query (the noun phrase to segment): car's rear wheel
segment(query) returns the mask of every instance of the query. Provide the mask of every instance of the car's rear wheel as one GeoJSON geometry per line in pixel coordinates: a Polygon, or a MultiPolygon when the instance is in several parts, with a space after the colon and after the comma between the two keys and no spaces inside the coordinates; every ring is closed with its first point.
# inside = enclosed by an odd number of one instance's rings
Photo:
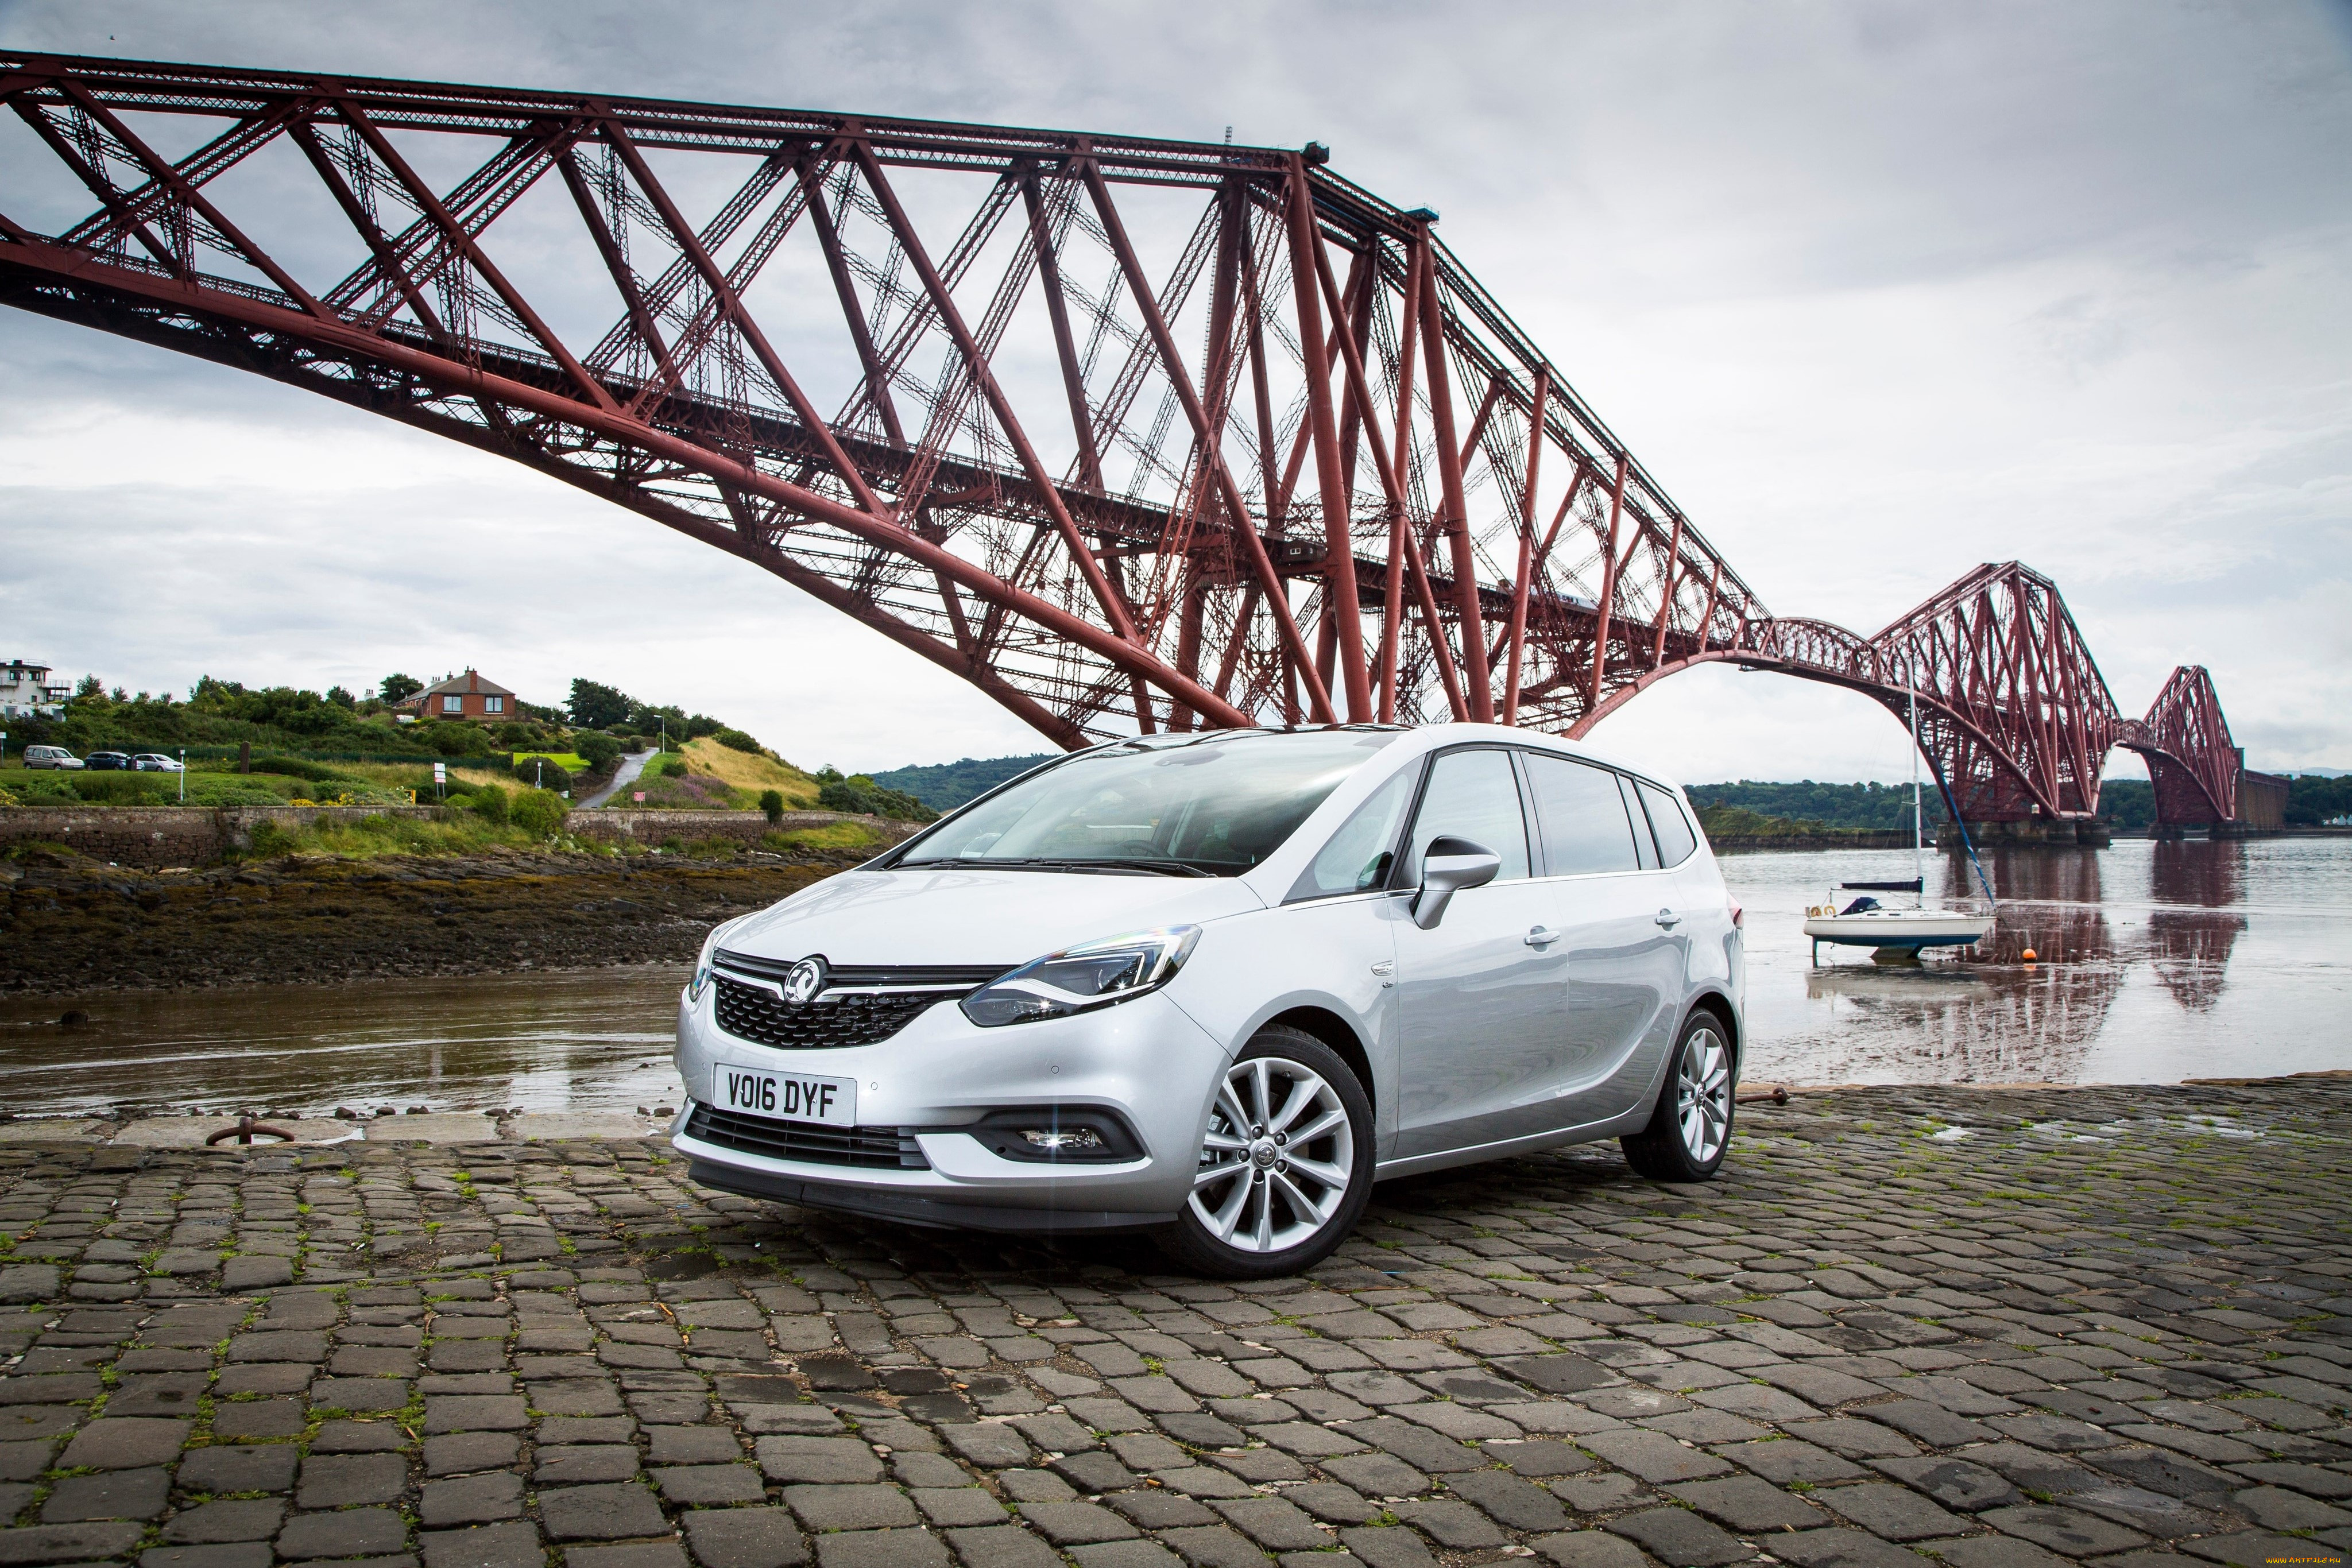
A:
{"type": "Polygon", "coordinates": [[[1720,1018],[1704,1009],[1694,1013],[1683,1028],[1650,1124],[1642,1133],[1622,1137],[1620,1142],[1629,1164],[1643,1176],[1660,1181],[1690,1182],[1712,1179],[1727,1154],[1735,1110],[1736,1061],[1720,1018]]]}
{"type": "Polygon", "coordinates": [[[1160,1234],[1162,1247],[1177,1262],[1202,1274],[1223,1278],[1275,1278],[1294,1272],[1328,1256],[1353,1226],[1369,1199],[1374,1164],[1374,1141],[1370,1100],[1352,1069],[1330,1048],[1301,1030],[1276,1024],[1259,1032],[1221,1076],[1186,1207],[1174,1226],[1160,1234]]]}

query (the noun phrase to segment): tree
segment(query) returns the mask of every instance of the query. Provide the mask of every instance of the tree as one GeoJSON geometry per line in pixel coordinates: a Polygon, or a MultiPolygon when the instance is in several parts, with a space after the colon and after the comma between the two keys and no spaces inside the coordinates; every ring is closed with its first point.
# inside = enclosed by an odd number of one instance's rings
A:
{"type": "Polygon", "coordinates": [[[582,678],[573,678],[567,705],[570,720],[574,727],[599,729],[604,729],[628,721],[634,709],[639,706],[633,699],[615,688],[582,678]]]}
{"type": "Polygon", "coordinates": [[[406,674],[395,673],[383,678],[380,684],[381,697],[386,704],[395,704],[424,689],[425,683],[406,674]]]}
{"type": "Polygon", "coordinates": [[[759,799],[759,807],[772,826],[779,824],[785,807],[784,799],[779,790],[772,789],[762,791],[759,799]]]}
{"type": "Polygon", "coordinates": [[[330,688],[326,695],[327,701],[347,709],[356,708],[357,700],[352,692],[339,685],[330,688]]]}

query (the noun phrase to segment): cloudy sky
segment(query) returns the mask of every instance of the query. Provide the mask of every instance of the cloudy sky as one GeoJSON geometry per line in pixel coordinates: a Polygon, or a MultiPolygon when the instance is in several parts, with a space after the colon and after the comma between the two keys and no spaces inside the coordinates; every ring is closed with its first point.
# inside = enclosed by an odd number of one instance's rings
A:
{"type": "MultiPolygon", "coordinates": [[[[2178,663],[2207,664],[2255,767],[2352,767],[2352,2],[1982,4],[1124,4],[602,5],[0,2],[0,47],[966,119],[1333,148],[1337,170],[1402,204],[1440,208],[1444,235],[1775,610],[1874,630],[1979,561],[2021,559],[2057,578],[2125,711],[2138,713],[2178,663]]],[[[0,316],[0,649],[134,688],[185,688],[200,673],[317,686],[476,664],[535,700],[554,701],[575,674],[726,716],[801,763],[873,768],[1043,747],[990,701],[754,570],[517,468],[269,383],[14,312],[0,316]]],[[[1785,679],[1702,670],[1662,685],[1595,732],[1688,779],[1904,777],[1904,737],[1861,697],[1785,679]]],[[[26,139],[0,142],[0,211],[26,139]]]]}

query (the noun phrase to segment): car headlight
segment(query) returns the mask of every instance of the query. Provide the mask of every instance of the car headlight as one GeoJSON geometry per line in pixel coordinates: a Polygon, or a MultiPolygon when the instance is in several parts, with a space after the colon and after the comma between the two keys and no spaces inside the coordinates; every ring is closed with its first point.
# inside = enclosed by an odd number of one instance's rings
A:
{"type": "Polygon", "coordinates": [[[968,995],[958,1004],[970,1021],[985,1028],[1057,1018],[1120,1003],[1163,987],[1181,968],[1199,939],[1199,926],[1179,925],[1086,944],[1039,958],[968,995]]]}
{"type": "Polygon", "coordinates": [[[687,998],[689,1003],[698,1003],[710,983],[713,959],[721,935],[732,922],[728,922],[715,927],[700,948],[693,973],[687,989],[687,998]]]}

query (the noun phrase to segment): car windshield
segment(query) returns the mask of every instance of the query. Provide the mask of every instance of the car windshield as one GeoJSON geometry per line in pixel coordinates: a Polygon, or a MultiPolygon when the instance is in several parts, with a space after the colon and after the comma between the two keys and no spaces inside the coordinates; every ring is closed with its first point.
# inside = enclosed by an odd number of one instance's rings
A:
{"type": "Polygon", "coordinates": [[[1304,732],[1227,731],[1191,739],[1150,737],[1073,757],[1007,789],[914,841],[891,863],[905,866],[960,863],[1190,875],[1239,875],[1265,861],[1347,777],[1400,736],[1398,731],[1336,728],[1304,732]]]}

